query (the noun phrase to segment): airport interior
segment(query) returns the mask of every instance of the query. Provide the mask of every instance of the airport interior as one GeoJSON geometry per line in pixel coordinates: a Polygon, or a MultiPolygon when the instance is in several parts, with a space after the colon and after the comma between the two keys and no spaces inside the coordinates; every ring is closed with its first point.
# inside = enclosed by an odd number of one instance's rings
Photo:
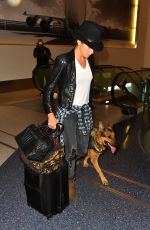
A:
{"type": "MultiPolygon", "coordinates": [[[[54,28],[55,24],[49,24],[49,30],[45,33],[39,32],[39,26],[36,28],[32,26],[34,37],[30,35],[28,40],[27,32],[19,31],[25,34],[20,38],[16,37],[17,29],[3,30],[1,20],[0,27],[0,67],[0,185],[0,224],[2,230],[91,230],[150,230],[150,224],[150,56],[150,29],[149,25],[150,19],[150,2],[146,0],[134,0],[130,1],[123,1],[129,3],[133,9],[132,16],[128,19],[133,22],[130,33],[130,41],[116,40],[103,37],[104,47],[102,51],[94,53],[95,59],[93,92],[92,96],[93,102],[92,110],[94,127],[98,127],[100,120],[105,127],[112,126],[115,133],[117,151],[113,155],[108,147],[97,161],[110,184],[103,185],[91,162],[88,167],[83,167],[83,160],[79,161],[77,165],[77,177],[76,181],[77,195],[76,202],[68,202],[64,209],[53,214],[48,215],[42,210],[47,208],[41,206],[47,194],[44,190],[40,191],[38,186],[42,186],[44,175],[36,172],[29,180],[34,184],[35,189],[32,199],[40,205],[35,207],[31,205],[28,196],[31,196],[32,190],[28,190],[26,184],[27,176],[27,166],[20,154],[20,149],[14,137],[31,124],[40,125],[48,120],[43,105],[43,90],[54,68],[54,61],[57,55],[72,50],[75,44],[59,36],[58,43],[62,38],[64,44],[53,43],[47,35],[50,29],[56,29],[56,39],[61,28],[54,28]],[[50,50],[52,57],[48,66],[41,66],[33,73],[36,63],[33,53],[36,43],[40,38],[50,50]],[[7,38],[6,41],[3,32],[7,38]]],[[[32,19],[43,20],[40,25],[47,29],[47,25],[41,17],[24,12],[24,16],[27,17],[26,21],[30,34],[32,19]]],[[[52,97],[57,106],[58,89],[56,88],[52,97]]],[[[83,9],[83,3],[88,2],[88,11],[90,8],[89,1],[76,1],[82,5],[75,10],[83,9]]],[[[69,11],[71,1],[67,0],[67,11],[72,17],[74,11],[69,11]]],[[[75,26],[76,22],[68,16],[67,21],[71,20],[70,26],[75,26]]],[[[82,22],[87,15],[83,14],[79,19],[78,23],[82,22]]],[[[18,6],[10,6],[14,13],[18,6]]],[[[55,21],[62,25],[56,16],[55,21]]],[[[75,2],[72,10],[76,8],[75,2]]],[[[18,23],[17,28],[22,25],[18,23]]],[[[102,27],[106,33],[106,28],[102,27]]]]}

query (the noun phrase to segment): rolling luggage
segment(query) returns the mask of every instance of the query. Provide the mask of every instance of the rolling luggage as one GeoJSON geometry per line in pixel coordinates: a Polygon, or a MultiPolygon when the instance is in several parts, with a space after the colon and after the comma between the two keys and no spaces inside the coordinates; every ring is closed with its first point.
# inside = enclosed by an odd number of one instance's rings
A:
{"type": "Polygon", "coordinates": [[[24,182],[27,198],[27,202],[29,206],[40,212],[49,218],[53,215],[62,212],[65,207],[69,204],[68,180],[68,166],[67,162],[63,159],[57,169],[49,173],[43,173],[37,172],[32,168],[24,163],[24,182]]]}
{"type": "Polygon", "coordinates": [[[19,153],[20,157],[23,162],[24,166],[24,183],[26,192],[27,200],[28,205],[45,215],[49,218],[53,215],[61,212],[69,203],[68,175],[68,165],[64,157],[64,148],[60,145],[59,140],[60,135],[63,130],[63,125],[59,122],[56,129],[52,130],[46,125],[37,126],[32,124],[16,136],[16,140],[20,149],[19,153]]]}

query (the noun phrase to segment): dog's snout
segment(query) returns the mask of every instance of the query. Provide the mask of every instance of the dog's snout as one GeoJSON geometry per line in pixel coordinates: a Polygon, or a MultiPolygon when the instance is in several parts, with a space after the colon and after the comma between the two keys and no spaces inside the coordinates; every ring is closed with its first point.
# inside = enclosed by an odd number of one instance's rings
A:
{"type": "Polygon", "coordinates": [[[109,147],[110,148],[112,153],[114,154],[116,151],[116,147],[109,142],[107,141],[105,141],[105,145],[109,147]]]}

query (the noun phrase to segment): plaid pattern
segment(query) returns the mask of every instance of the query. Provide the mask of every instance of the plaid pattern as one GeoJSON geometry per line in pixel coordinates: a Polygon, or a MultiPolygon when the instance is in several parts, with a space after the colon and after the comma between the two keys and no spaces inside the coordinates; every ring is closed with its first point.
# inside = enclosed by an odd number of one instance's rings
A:
{"type": "MultiPolygon", "coordinates": [[[[91,130],[93,128],[93,124],[92,113],[90,106],[87,104],[86,104],[81,107],[82,106],[72,106],[72,108],[68,110],[65,108],[59,107],[57,111],[56,116],[58,120],[58,122],[63,123],[63,121],[65,118],[73,113],[76,113],[78,117],[78,127],[79,133],[84,134],[82,135],[87,135],[91,130]]],[[[65,145],[64,144],[62,135],[61,134],[60,140],[61,144],[65,145]]]]}

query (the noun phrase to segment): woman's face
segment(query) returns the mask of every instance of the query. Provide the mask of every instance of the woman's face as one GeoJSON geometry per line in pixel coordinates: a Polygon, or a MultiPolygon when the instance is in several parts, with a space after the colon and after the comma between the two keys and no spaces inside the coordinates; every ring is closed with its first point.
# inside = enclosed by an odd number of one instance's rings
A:
{"type": "Polygon", "coordinates": [[[83,43],[79,40],[77,40],[77,44],[80,51],[80,53],[84,58],[88,58],[90,55],[94,53],[93,49],[92,49],[84,43],[83,43]]]}

